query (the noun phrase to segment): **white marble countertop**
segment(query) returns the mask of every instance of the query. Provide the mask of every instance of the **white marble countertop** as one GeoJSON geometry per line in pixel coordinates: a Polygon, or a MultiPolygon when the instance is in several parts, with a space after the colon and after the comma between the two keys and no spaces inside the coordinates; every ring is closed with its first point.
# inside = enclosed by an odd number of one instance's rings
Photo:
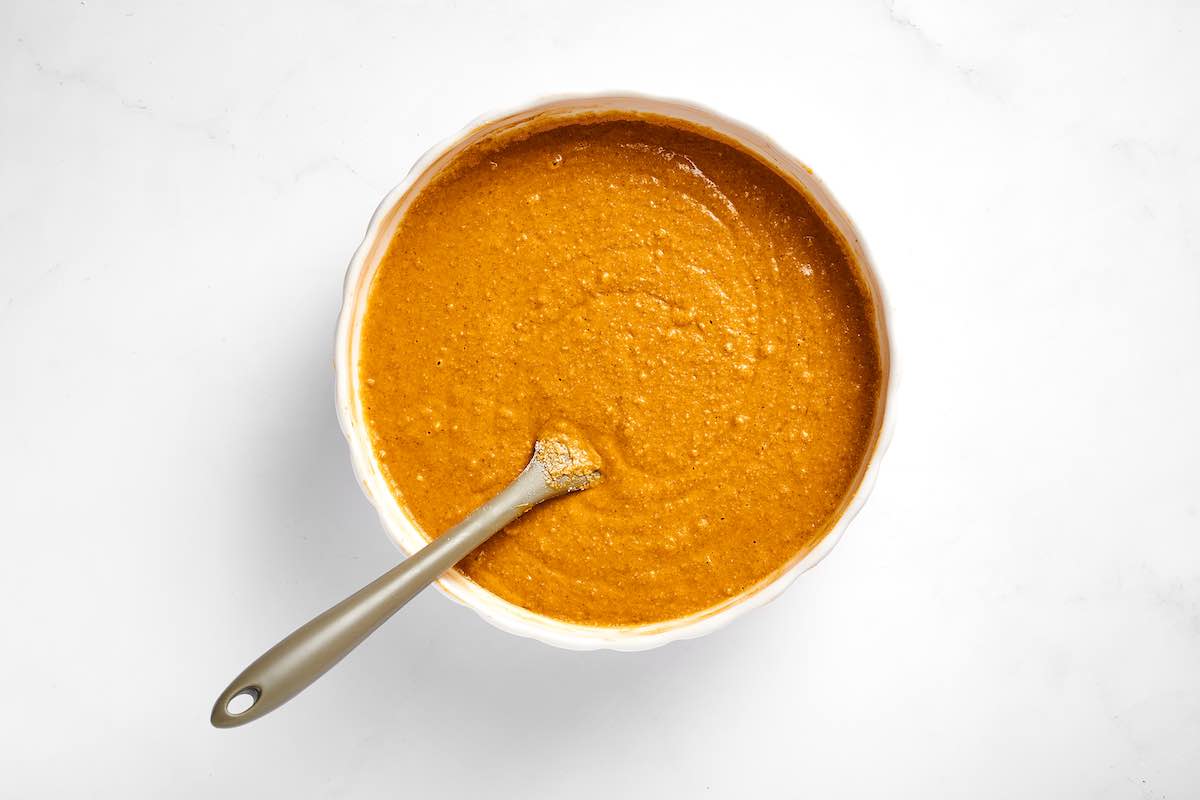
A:
{"type": "Polygon", "coordinates": [[[1192,798],[1200,796],[1200,415],[1200,5],[1164,2],[898,2],[694,4],[431,3],[21,2],[0,5],[0,603],[3,630],[0,794],[15,797],[631,797],[1192,798]],[[766,131],[816,169],[862,227],[891,293],[902,369],[896,434],[873,498],[833,555],[770,606],[709,637],[638,655],[566,653],[500,633],[433,592],[422,596],[305,696],[247,729],[215,732],[206,721],[212,699],[235,673],[281,635],[397,558],[355,483],[333,412],[331,352],[343,270],[376,204],[424,150],[478,114],[552,92],[627,89],[697,100],[766,131]]]}

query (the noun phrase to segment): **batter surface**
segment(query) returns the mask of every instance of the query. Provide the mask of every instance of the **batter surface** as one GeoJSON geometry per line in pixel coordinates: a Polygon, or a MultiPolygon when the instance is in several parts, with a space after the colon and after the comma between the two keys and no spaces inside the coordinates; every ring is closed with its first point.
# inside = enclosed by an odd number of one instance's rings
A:
{"type": "Polygon", "coordinates": [[[746,152],[707,133],[666,118],[605,115],[486,143],[464,153],[419,195],[404,217],[371,286],[361,334],[360,385],[363,406],[377,456],[400,501],[429,536],[439,534],[505,486],[528,462],[535,437],[547,429],[566,431],[590,443],[604,463],[601,484],[532,509],[459,565],[468,577],[515,604],[560,619],[588,624],[629,625],[666,620],[711,608],[771,577],[817,543],[829,529],[874,442],[873,419],[879,398],[880,364],[874,322],[864,283],[838,237],[800,191],[746,152]]]}

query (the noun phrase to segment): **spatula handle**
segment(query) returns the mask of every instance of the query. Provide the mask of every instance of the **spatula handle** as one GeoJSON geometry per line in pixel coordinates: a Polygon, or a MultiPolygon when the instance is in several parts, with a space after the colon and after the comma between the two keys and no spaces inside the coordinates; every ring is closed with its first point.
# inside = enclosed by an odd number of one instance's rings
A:
{"type": "Polygon", "coordinates": [[[501,528],[541,501],[562,493],[548,487],[543,470],[532,461],[508,487],[452,528],[370,584],[297,629],[247,667],[220,695],[210,715],[213,726],[224,728],[239,726],[260,718],[298,694],[336,664],[412,598],[501,528]],[[230,702],[240,696],[250,701],[249,707],[239,711],[230,709],[230,702]]]}

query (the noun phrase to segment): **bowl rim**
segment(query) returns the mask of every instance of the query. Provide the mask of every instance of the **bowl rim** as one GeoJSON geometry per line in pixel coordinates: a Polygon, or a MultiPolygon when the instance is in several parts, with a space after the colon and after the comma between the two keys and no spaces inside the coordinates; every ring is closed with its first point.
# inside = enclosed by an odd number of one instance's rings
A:
{"type": "Polygon", "coordinates": [[[720,604],[688,616],[645,625],[621,627],[577,625],[532,612],[503,599],[452,569],[435,582],[441,592],[501,630],[565,649],[635,651],[651,649],[675,641],[703,636],[774,600],[833,549],[870,495],[894,428],[894,399],[897,375],[891,306],[862,236],[847,213],[811,169],[758,130],[695,102],[630,92],[547,95],[516,106],[478,116],[452,136],[434,145],[417,160],[404,179],[383,197],[347,267],[335,343],[336,406],[339,424],[350,448],[353,471],[391,540],[407,556],[427,541],[390,488],[378,464],[357,399],[358,331],[374,274],[409,203],[454,155],[486,135],[545,116],[567,116],[602,110],[650,113],[683,120],[735,141],[804,192],[850,246],[871,296],[880,350],[881,372],[880,402],[875,414],[875,445],[860,467],[856,486],[845,497],[835,521],[821,541],[758,584],[720,604]]]}

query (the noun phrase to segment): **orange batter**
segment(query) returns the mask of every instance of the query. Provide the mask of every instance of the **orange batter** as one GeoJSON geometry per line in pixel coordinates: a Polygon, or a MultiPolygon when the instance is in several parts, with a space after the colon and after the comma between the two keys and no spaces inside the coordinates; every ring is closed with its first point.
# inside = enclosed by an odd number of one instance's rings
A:
{"type": "Polygon", "coordinates": [[[532,510],[459,564],[466,576],[517,605],[566,621],[615,626],[666,620],[711,608],[773,576],[818,542],[831,526],[873,445],[880,381],[879,349],[867,290],[843,243],[801,191],[749,154],[712,133],[661,117],[609,114],[555,123],[476,146],[462,155],[419,195],[404,217],[372,284],[361,335],[360,389],[376,455],[401,502],[427,534],[436,536],[511,481],[528,461],[534,439],[546,428],[569,431],[591,443],[603,461],[604,482],[532,510]]]}

